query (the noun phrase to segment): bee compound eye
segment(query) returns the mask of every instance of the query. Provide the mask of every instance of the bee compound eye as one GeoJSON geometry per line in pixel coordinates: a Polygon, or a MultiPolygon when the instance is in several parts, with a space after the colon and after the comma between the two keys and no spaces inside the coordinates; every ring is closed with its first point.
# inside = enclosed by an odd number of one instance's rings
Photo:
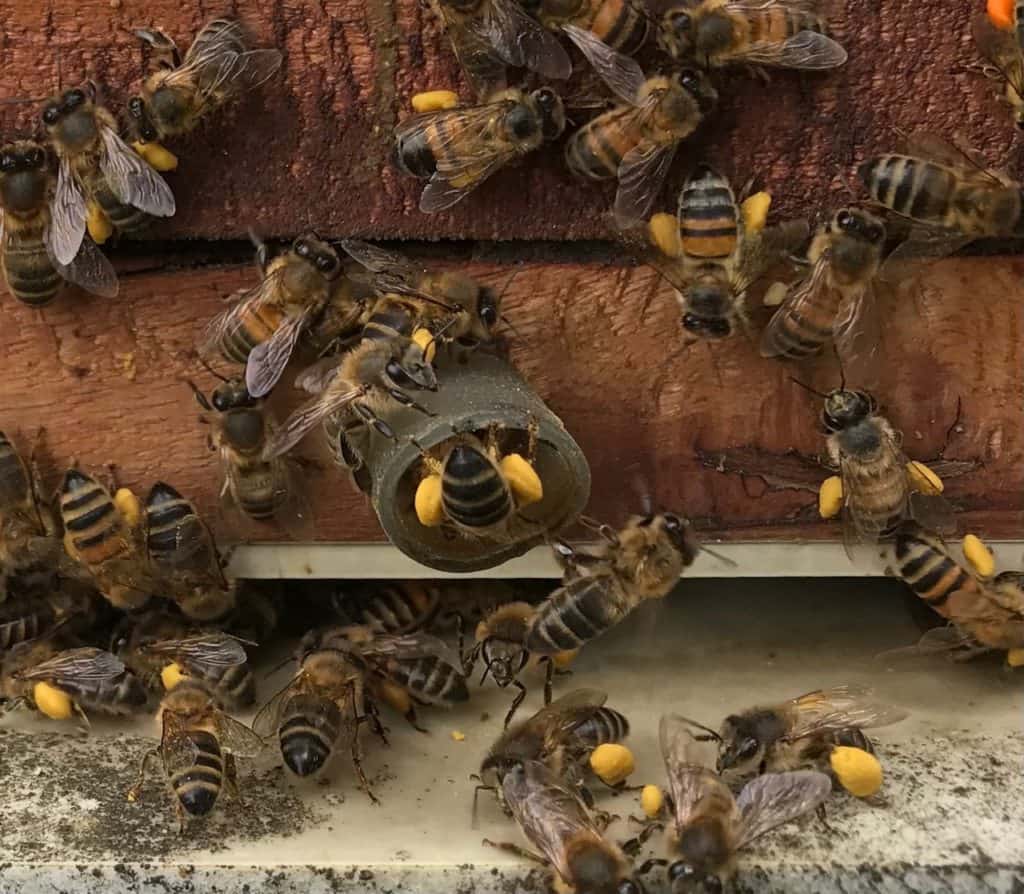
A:
{"type": "Polygon", "coordinates": [[[839,227],[846,229],[850,227],[854,220],[853,215],[848,211],[844,210],[839,212],[836,218],[836,222],[839,227]]]}
{"type": "Polygon", "coordinates": [[[49,105],[44,111],[42,117],[45,124],[51,126],[57,123],[60,118],[60,110],[58,106],[54,105],[49,105]]]}
{"type": "Polygon", "coordinates": [[[11,153],[4,153],[0,155],[0,172],[10,172],[15,170],[17,166],[17,160],[11,153]]]}

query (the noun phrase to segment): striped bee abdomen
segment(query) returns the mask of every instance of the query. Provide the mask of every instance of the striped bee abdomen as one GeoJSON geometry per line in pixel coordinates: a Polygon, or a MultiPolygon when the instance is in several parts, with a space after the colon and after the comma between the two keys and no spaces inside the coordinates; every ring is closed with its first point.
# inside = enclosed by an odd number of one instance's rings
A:
{"type": "Polygon", "coordinates": [[[26,505],[30,498],[30,485],[23,463],[16,449],[4,433],[0,431],[0,511],[15,506],[26,505]]]}
{"type": "Polygon", "coordinates": [[[195,746],[195,758],[191,766],[170,773],[170,783],[184,810],[191,816],[204,816],[213,809],[222,788],[224,771],[224,760],[218,739],[210,732],[203,730],[189,730],[186,734],[195,746]]]}
{"type": "Polygon", "coordinates": [[[822,18],[809,10],[792,8],[779,4],[759,10],[752,10],[745,14],[750,24],[750,41],[754,43],[763,42],[780,43],[785,41],[802,31],[825,33],[825,24],[822,18]]]}
{"type": "Polygon", "coordinates": [[[256,700],[256,687],[254,675],[247,662],[240,665],[229,667],[218,674],[214,673],[207,674],[202,677],[214,692],[224,703],[233,708],[243,708],[252,706],[256,700]]]}
{"type": "Polygon", "coordinates": [[[860,166],[859,173],[871,196],[881,204],[901,214],[914,219],[939,223],[944,222],[951,211],[951,200],[957,188],[955,173],[943,167],[911,156],[888,154],[871,159],[860,166]]]}
{"type": "Polygon", "coordinates": [[[920,598],[938,612],[945,614],[944,608],[949,596],[958,589],[977,588],[977,581],[949,556],[929,542],[906,529],[900,529],[895,540],[895,554],[897,561],[897,572],[920,598]]]}
{"type": "Polygon", "coordinates": [[[578,648],[617,624],[628,613],[628,606],[618,593],[619,583],[611,575],[595,575],[575,578],[553,592],[538,608],[526,636],[525,645],[528,652],[543,655],[549,655],[578,648]]]}
{"type": "Polygon", "coordinates": [[[254,347],[269,340],[281,325],[285,317],[284,311],[268,302],[250,307],[241,317],[223,336],[219,344],[219,348],[225,360],[233,363],[244,364],[254,347]]]}
{"type": "Polygon", "coordinates": [[[684,253],[687,257],[712,262],[725,262],[737,249],[739,213],[732,190],[727,180],[709,168],[700,169],[689,179],[680,195],[678,210],[681,240],[684,253]]]}
{"type": "Polygon", "coordinates": [[[214,559],[209,550],[208,537],[193,505],[172,487],[159,481],[151,490],[147,498],[146,507],[147,533],[147,549],[154,561],[166,567],[207,567],[214,559]]]}
{"type": "Polygon", "coordinates": [[[490,460],[479,450],[468,444],[457,444],[449,453],[445,460],[442,475],[442,502],[446,515],[454,522],[469,528],[483,528],[498,524],[512,512],[512,498],[506,483],[490,460]]]}
{"type": "Polygon", "coordinates": [[[128,551],[123,520],[108,491],[94,479],[76,470],[70,470],[65,474],[60,496],[60,509],[65,531],[65,541],[86,565],[95,566],[128,551]]]}
{"type": "Polygon", "coordinates": [[[570,170],[580,176],[596,180],[610,179],[616,176],[622,158],[638,144],[640,135],[634,124],[634,110],[629,108],[619,108],[605,112],[575,132],[566,144],[565,157],[570,170]]]}
{"type": "Polygon", "coordinates": [[[279,463],[261,462],[233,466],[231,472],[232,495],[241,511],[254,520],[265,520],[271,518],[288,498],[288,485],[284,477],[283,466],[279,463]]]}
{"type": "Polygon", "coordinates": [[[396,660],[391,662],[388,675],[403,686],[414,698],[431,704],[448,705],[468,701],[469,693],[466,681],[460,670],[436,656],[426,656],[412,660],[396,660]]]}
{"type": "Polygon", "coordinates": [[[305,694],[290,697],[282,712],[279,730],[279,745],[284,762],[292,772],[301,777],[311,776],[323,768],[329,759],[340,732],[343,720],[341,712],[335,703],[321,696],[305,694]]]}
{"type": "Polygon", "coordinates": [[[582,723],[574,729],[574,734],[587,745],[594,748],[602,744],[619,742],[623,740],[629,735],[630,729],[628,719],[618,711],[607,707],[601,707],[582,723]]]}
{"type": "Polygon", "coordinates": [[[344,587],[334,590],[331,595],[332,607],[339,616],[350,623],[365,625],[376,631],[391,633],[407,632],[421,628],[430,622],[436,613],[440,600],[440,592],[437,586],[423,584],[416,581],[383,582],[348,591],[344,587]]]}
{"type": "Polygon", "coordinates": [[[644,5],[636,0],[601,0],[588,7],[589,15],[585,21],[573,20],[574,24],[591,31],[607,45],[626,55],[633,55],[646,43],[650,28],[650,17],[644,5]]]}
{"type": "Polygon", "coordinates": [[[26,600],[19,600],[13,605],[9,602],[0,605],[4,610],[0,616],[0,652],[6,651],[21,643],[36,638],[53,623],[53,612],[49,605],[40,603],[36,599],[26,600]]]}
{"type": "Polygon", "coordinates": [[[806,285],[797,287],[806,289],[807,294],[795,297],[779,308],[765,332],[761,348],[763,356],[790,359],[801,359],[818,353],[832,336],[834,325],[842,300],[841,291],[833,288],[811,288],[806,285]]]}
{"type": "Polygon", "coordinates": [[[9,227],[4,234],[0,258],[7,283],[14,297],[28,306],[41,307],[51,302],[61,289],[63,281],[48,253],[44,241],[44,229],[42,224],[36,226],[9,227]]]}
{"type": "Polygon", "coordinates": [[[86,686],[78,687],[67,685],[63,687],[74,693],[76,700],[85,708],[95,712],[117,716],[128,715],[146,706],[148,699],[148,694],[143,684],[137,676],[129,671],[125,671],[118,677],[95,686],[86,686]]]}

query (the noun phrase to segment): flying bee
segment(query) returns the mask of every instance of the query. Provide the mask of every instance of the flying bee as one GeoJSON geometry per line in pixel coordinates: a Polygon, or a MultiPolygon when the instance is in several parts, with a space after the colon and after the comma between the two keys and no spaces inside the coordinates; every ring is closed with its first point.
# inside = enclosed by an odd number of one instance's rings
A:
{"type": "Polygon", "coordinates": [[[918,651],[953,651],[956,658],[965,659],[993,649],[1007,650],[1024,648],[1024,591],[1015,573],[1006,573],[988,579],[963,567],[950,553],[940,536],[909,520],[897,528],[894,545],[897,573],[923,601],[952,625],[926,631],[917,647],[918,651]]]}
{"type": "Polygon", "coordinates": [[[88,221],[90,234],[95,241],[102,242],[108,237],[111,225],[119,231],[129,233],[143,228],[152,217],[171,217],[175,212],[175,200],[170,188],[157,172],[118,136],[116,120],[108,110],[96,102],[94,87],[90,86],[68,90],[47,104],[43,113],[43,121],[59,161],[56,191],[51,207],[49,234],[50,251],[59,264],[70,265],[79,253],[85,237],[88,221]]]}
{"type": "Polygon", "coordinates": [[[417,723],[416,704],[449,707],[468,701],[469,693],[463,673],[461,658],[440,639],[428,633],[415,632],[398,635],[379,633],[366,626],[350,626],[325,633],[321,640],[326,644],[339,635],[356,645],[359,657],[368,671],[367,684],[374,696],[402,714],[411,725],[420,732],[428,732],[417,723]]]}
{"type": "Polygon", "coordinates": [[[91,239],[83,238],[78,252],[67,265],[59,263],[53,255],[50,237],[51,205],[56,187],[46,149],[35,142],[22,141],[0,146],[0,265],[9,290],[16,299],[31,307],[44,307],[57,296],[65,280],[104,297],[115,297],[118,291],[118,282],[113,267],[91,239]]]}
{"type": "Polygon", "coordinates": [[[160,580],[150,561],[146,548],[144,513],[136,496],[126,489],[121,489],[114,495],[95,478],[76,469],[69,469],[64,476],[59,495],[60,512],[64,530],[64,546],[69,556],[88,572],[100,593],[115,607],[125,610],[139,610],[159,591],[160,580]]]}
{"type": "Polygon", "coordinates": [[[566,144],[566,160],[569,167],[578,176],[594,180],[619,179],[614,210],[619,227],[628,227],[645,218],[659,193],[680,143],[692,134],[717,105],[717,92],[702,72],[688,69],[677,73],[646,78],[636,60],[612,50],[587,32],[579,32],[579,44],[598,73],[622,103],[599,115],[574,133],[566,144]]]}
{"type": "Polygon", "coordinates": [[[563,104],[557,93],[546,87],[529,93],[516,89],[508,89],[492,95],[482,104],[413,115],[397,126],[395,133],[395,162],[401,171],[415,177],[429,180],[420,198],[419,207],[423,213],[435,213],[451,207],[488,178],[517,158],[533,152],[544,142],[557,139],[564,130],[566,122],[563,104]]]}
{"type": "Polygon", "coordinates": [[[282,61],[282,54],[276,49],[249,49],[240,22],[217,19],[204,26],[182,59],[174,40],[160,30],[141,29],[134,33],[153,48],[154,69],[144,81],[139,94],[131,99],[128,108],[139,138],[147,143],[189,133],[202,121],[238,98],[246,91],[258,87],[276,73],[282,61]]]}
{"type": "Polygon", "coordinates": [[[483,99],[506,87],[505,65],[529,69],[549,79],[566,79],[571,73],[571,62],[566,52],[554,36],[547,31],[514,0],[437,0],[436,8],[444,22],[456,56],[479,99],[483,99]]]}
{"type": "Polygon", "coordinates": [[[874,310],[873,282],[879,271],[886,235],[883,223],[871,214],[854,208],[838,210],[815,237],[807,253],[813,268],[809,276],[791,289],[783,304],[775,313],[762,335],[760,355],[788,360],[800,360],[819,352],[827,342],[834,341],[839,358],[852,358],[857,340],[869,342],[858,347],[858,353],[874,354],[878,342],[866,337],[874,310]]]}
{"type": "Polygon", "coordinates": [[[302,486],[294,463],[285,457],[263,458],[264,447],[277,430],[277,424],[263,400],[252,397],[241,379],[228,379],[213,372],[221,382],[208,398],[193,383],[189,383],[197,402],[210,415],[201,417],[201,421],[212,426],[208,440],[209,448],[219,454],[223,482],[221,488],[221,498],[248,518],[258,522],[274,520],[293,535],[305,529],[310,517],[302,486]]]}
{"type": "Polygon", "coordinates": [[[727,178],[705,165],[699,165],[689,177],[680,192],[677,212],[679,240],[669,253],[667,248],[648,240],[637,252],[639,258],[653,267],[673,286],[682,312],[682,328],[693,337],[710,339],[728,338],[735,333],[738,324],[747,327],[746,291],[769,270],[804,243],[808,232],[806,220],[795,220],[767,228],[748,228],[743,222],[740,208],[727,178]]]}
{"type": "Polygon", "coordinates": [[[255,757],[264,747],[263,740],[250,729],[224,713],[205,685],[197,680],[184,679],[164,695],[156,718],[161,731],[160,745],[144,754],[140,768],[138,782],[128,791],[128,801],[139,800],[149,762],[160,756],[168,782],[175,796],[175,807],[179,822],[179,831],[183,831],[187,819],[203,817],[212,811],[224,786],[237,797],[238,793],[235,757],[255,757]]]}
{"type": "Polygon", "coordinates": [[[528,840],[541,851],[542,857],[514,844],[483,841],[489,845],[507,850],[552,868],[556,890],[580,894],[642,894],[644,888],[631,875],[631,865],[619,847],[605,838],[602,827],[588,809],[577,789],[539,761],[528,760],[511,767],[502,779],[502,796],[512,815],[528,840]]]}
{"type": "Polygon", "coordinates": [[[52,637],[48,637],[24,642],[11,649],[4,658],[2,670],[3,696],[8,702],[9,709],[22,703],[52,719],[63,720],[75,715],[81,720],[85,728],[89,726],[87,712],[118,716],[130,714],[143,707],[147,700],[145,690],[137,678],[111,653],[93,647],[86,647],[61,650],[52,637]]]}
{"type": "Polygon", "coordinates": [[[218,701],[233,709],[250,707],[255,703],[256,691],[254,674],[248,664],[248,657],[241,640],[222,632],[197,630],[184,620],[168,613],[154,611],[136,621],[118,649],[119,656],[150,691],[169,689],[183,677],[200,681],[218,701]]]}
{"type": "Polygon", "coordinates": [[[438,387],[436,373],[420,344],[402,335],[386,339],[364,339],[339,359],[337,366],[319,397],[296,411],[281,428],[269,437],[262,453],[264,460],[280,457],[298,443],[313,427],[333,416],[357,418],[383,436],[394,439],[396,434],[381,417],[382,413],[394,406],[407,406],[429,415],[434,415],[410,395],[408,389],[436,391],[438,387]]]}
{"type": "Polygon", "coordinates": [[[185,615],[196,620],[213,620],[228,614],[236,603],[234,586],[224,577],[220,556],[208,526],[200,518],[194,505],[168,484],[159,482],[150,489],[145,505],[148,554],[153,565],[162,575],[165,585],[163,593],[174,601],[185,615]]]}
{"type": "Polygon", "coordinates": [[[933,482],[922,479],[914,482],[913,489],[909,475],[910,463],[900,449],[901,437],[887,418],[879,414],[876,399],[869,392],[840,388],[825,394],[814,392],[825,399],[822,415],[830,464],[839,471],[842,485],[842,509],[844,545],[852,557],[856,542],[874,543],[891,534],[896,525],[908,517],[933,520],[943,530],[953,524],[952,511],[933,482]]]}
{"type": "Polygon", "coordinates": [[[289,250],[271,260],[265,243],[257,245],[257,259],[263,278],[258,286],[242,295],[232,307],[214,319],[207,328],[200,345],[200,356],[220,353],[227,362],[246,365],[245,381],[249,394],[255,398],[263,397],[271,391],[283,372],[301,336],[316,320],[330,301],[333,284],[342,273],[340,258],[332,246],[310,233],[297,238],[289,250]]]}
{"type": "Polygon", "coordinates": [[[691,60],[706,68],[743,65],[809,70],[826,70],[842,66],[848,58],[845,49],[826,34],[827,24],[820,10],[820,0],[698,0],[668,10],[663,17],[658,35],[658,45],[676,61],[691,60]]]}
{"type": "Polygon", "coordinates": [[[998,27],[984,14],[977,15],[972,21],[972,31],[976,46],[991,67],[993,75],[1005,83],[1004,97],[1013,112],[1014,122],[1018,128],[1024,128],[1024,51],[1024,5],[1017,1],[1013,5],[1013,26],[1010,30],[998,27]]]}
{"type": "Polygon", "coordinates": [[[662,598],[675,587],[684,569],[694,562],[700,549],[688,521],[671,512],[633,518],[617,533],[608,526],[597,526],[605,542],[589,553],[572,551],[567,560],[571,564],[562,583],[537,609],[530,620],[524,644],[529,653],[539,656],[550,656],[577,649],[613,627],[646,600],[662,598]]]}
{"type": "Polygon", "coordinates": [[[265,739],[276,738],[285,765],[292,774],[303,778],[315,775],[324,769],[342,742],[349,747],[353,765],[362,788],[372,800],[376,801],[363,770],[359,731],[363,723],[370,722],[377,734],[385,741],[374,701],[367,692],[366,675],[356,646],[343,636],[326,637],[319,631],[312,631],[304,637],[297,654],[299,669],[294,678],[258,712],[253,724],[255,731],[265,739]]]}
{"type": "MultiPolygon", "coordinates": [[[[672,858],[647,861],[641,872],[655,865],[665,866],[672,894],[695,892],[719,894],[735,873],[737,852],[755,839],[777,827],[818,809],[830,795],[832,786],[829,776],[815,771],[769,773],[750,781],[735,799],[727,784],[705,765],[699,739],[693,735],[689,721],[675,715],[665,715],[660,721],[659,738],[671,796],[671,812],[667,832],[667,848],[672,858]]],[[[647,827],[654,831],[658,824],[647,827]]]]}

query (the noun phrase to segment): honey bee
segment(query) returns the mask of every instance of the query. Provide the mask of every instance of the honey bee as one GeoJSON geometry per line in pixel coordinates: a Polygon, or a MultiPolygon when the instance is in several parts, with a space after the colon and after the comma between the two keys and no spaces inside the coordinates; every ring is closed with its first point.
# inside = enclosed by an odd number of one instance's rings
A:
{"type": "Polygon", "coordinates": [[[848,58],[845,49],[826,34],[827,24],[820,10],[820,0],[700,0],[669,9],[664,15],[658,35],[658,45],[676,61],[691,59],[706,69],[741,64],[803,70],[826,70],[842,66],[848,58]]]}
{"type": "Polygon", "coordinates": [[[441,602],[441,589],[439,585],[418,580],[392,581],[340,583],[333,588],[330,597],[331,608],[345,626],[365,626],[376,632],[399,635],[425,629],[437,615],[441,602]]]}
{"type": "Polygon", "coordinates": [[[1024,591],[1016,573],[1008,572],[989,579],[970,572],[954,559],[939,535],[925,529],[915,522],[907,521],[897,529],[894,544],[897,573],[923,601],[952,625],[926,631],[917,647],[919,651],[955,651],[955,658],[962,660],[993,649],[1008,650],[1024,647],[1024,591]]]}
{"type": "Polygon", "coordinates": [[[809,231],[805,220],[795,220],[764,229],[748,230],[742,223],[740,208],[727,178],[705,165],[699,165],[686,181],[679,195],[677,215],[680,235],[678,256],[671,256],[656,245],[647,243],[636,253],[655,269],[675,288],[677,300],[683,313],[681,325],[691,336],[709,339],[727,338],[734,334],[738,324],[748,326],[745,302],[747,289],[772,267],[803,244],[809,231]]]}
{"type": "Polygon", "coordinates": [[[560,97],[550,88],[542,88],[529,93],[516,89],[508,89],[492,95],[482,104],[414,115],[397,126],[395,133],[395,161],[401,171],[415,177],[429,180],[421,195],[419,208],[422,213],[436,213],[451,207],[491,176],[517,158],[533,152],[544,142],[558,139],[565,127],[565,111],[560,97]]]}
{"type": "Polygon", "coordinates": [[[602,826],[590,812],[577,789],[539,761],[526,760],[510,768],[502,779],[502,796],[512,815],[529,841],[541,851],[542,857],[511,843],[495,843],[484,839],[485,844],[509,851],[552,868],[556,890],[584,894],[642,894],[643,886],[631,876],[632,867],[619,847],[605,838],[602,826]]]}
{"type": "Polygon", "coordinates": [[[646,42],[651,28],[651,16],[644,3],[639,0],[529,0],[524,3],[525,8],[547,28],[565,33],[587,56],[594,41],[599,41],[611,49],[630,56],[638,52],[646,42]]]}
{"type": "Polygon", "coordinates": [[[207,816],[213,809],[224,786],[238,798],[235,757],[255,757],[265,744],[252,730],[225,714],[204,684],[196,680],[184,679],[164,695],[157,714],[161,735],[160,746],[144,753],[137,782],[128,792],[128,801],[139,800],[149,762],[159,756],[174,796],[180,831],[184,830],[187,819],[207,816]]]}
{"type": "Polygon", "coordinates": [[[819,352],[826,343],[833,339],[840,359],[851,358],[856,341],[862,342],[857,353],[872,355],[877,348],[877,342],[865,337],[874,309],[872,286],[879,269],[886,236],[884,225],[874,216],[857,208],[840,209],[815,237],[807,254],[813,268],[809,276],[793,288],[764,331],[761,341],[761,356],[798,361],[819,352]]]}
{"type": "Polygon", "coordinates": [[[323,633],[322,641],[325,646],[338,637],[343,637],[357,646],[359,658],[368,672],[367,683],[375,698],[388,704],[402,715],[419,732],[428,732],[417,723],[416,704],[450,707],[468,701],[469,693],[463,673],[461,659],[442,640],[428,633],[415,632],[398,635],[378,633],[365,626],[352,626],[323,633]]]}
{"type": "Polygon", "coordinates": [[[58,629],[72,631],[79,627],[90,628],[98,616],[95,591],[88,587],[84,587],[73,581],[61,580],[52,589],[48,587],[44,592],[20,594],[0,604],[0,654],[21,643],[48,635],[58,629]]]}
{"type": "Polygon", "coordinates": [[[100,593],[115,607],[125,610],[139,610],[159,591],[160,581],[150,562],[146,548],[143,512],[138,500],[129,490],[121,489],[113,497],[109,490],[93,477],[76,469],[69,469],[64,476],[59,495],[60,512],[65,532],[64,545],[69,556],[88,572],[100,593]]]}
{"type": "Polygon", "coordinates": [[[989,169],[980,154],[967,147],[955,146],[940,138],[923,132],[906,136],[906,154],[885,154],[870,159],[860,165],[858,173],[873,200],[893,212],[918,224],[923,234],[914,235],[895,252],[916,250],[924,235],[942,240],[941,253],[951,253],[976,238],[1013,235],[1021,233],[1021,187],[1002,173],[989,169]]]}
{"type": "Polygon", "coordinates": [[[111,653],[92,647],[61,649],[50,636],[20,643],[9,651],[2,662],[2,691],[8,710],[23,704],[53,719],[62,720],[77,716],[86,730],[89,726],[87,712],[117,716],[130,714],[143,707],[147,700],[146,692],[138,679],[111,653]]]}
{"type": "Polygon", "coordinates": [[[434,415],[410,395],[407,389],[437,391],[436,373],[421,346],[409,338],[396,336],[388,339],[364,339],[339,359],[338,364],[319,397],[299,409],[267,441],[261,456],[268,460],[281,456],[297,444],[313,427],[333,416],[343,416],[353,421],[357,418],[383,436],[394,439],[396,434],[381,417],[382,412],[396,405],[409,407],[429,415],[434,415]]]}
{"type": "Polygon", "coordinates": [[[879,414],[876,399],[866,391],[839,388],[825,395],[814,391],[825,400],[822,417],[831,465],[839,470],[842,483],[844,544],[851,557],[856,542],[874,543],[891,534],[896,525],[908,517],[933,519],[943,530],[952,524],[952,510],[931,483],[920,482],[924,492],[912,493],[908,473],[909,462],[900,449],[901,437],[886,417],[879,414]]]}
{"type": "Polygon", "coordinates": [[[367,692],[365,675],[356,646],[344,637],[332,637],[326,642],[320,631],[312,631],[303,638],[298,651],[299,670],[291,682],[268,702],[257,714],[252,727],[264,738],[276,738],[284,762],[290,773],[303,778],[315,775],[324,769],[341,743],[348,745],[353,765],[362,788],[372,801],[376,801],[362,767],[362,754],[358,731],[363,723],[370,722],[378,736],[386,742],[373,700],[367,692]]]}
{"type": "Polygon", "coordinates": [[[340,258],[332,246],[310,233],[297,238],[289,250],[270,260],[267,245],[258,243],[257,256],[263,279],[258,286],[242,295],[232,307],[214,319],[206,329],[200,345],[200,355],[206,357],[219,352],[228,362],[246,365],[245,381],[249,394],[255,398],[261,398],[270,392],[282,374],[301,336],[316,320],[330,301],[333,284],[342,273],[340,258]]]}
{"type": "Polygon", "coordinates": [[[672,798],[672,812],[667,831],[667,847],[673,859],[653,859],[642,867],[641,873],[654,865],[667,866],[667,877],[672,893],[705,892],[718,894],[735,873],[737,852],[755,839],[778,826],[796,819],[820,807],[831,793],[832,785],[828,775],[814,771],[768,773],[749,782],[736,798],[723,780],[705,765],[699,741],[691,732],[689,721],[673,715],[662,716],[659,732],[660,745],[672,798]]]}
{"type": "Polygon", "coordinates": [[[567,54],[554,36],[548,32],[514,0],[437,0],[436,8],[444,22],[454,51],[478,98],[483,99],[506,87],[505,65],[529,69],[549,79],[565,79],[571,74],[571,63],[567,54]]]}
{"type": "Polygon", "coordinates": [[[493,790],[501,801],[503,779],[510,770],[526,761],[540,761],[557,775],[580,786],[581,793],[591,807],[589,795],[581,786],[585,762],[591,751],[602,744],[620,742],[629,735],[629,721],[621,713],[605,706],[606,694],[595,689],[578,689],[554,700],[528,719],[505,730],[489,750],[480,766],[478,790],[493,790]]]}
{"type": "Polygon", "coordinates": [[[572,551],[567,560],[570,564],[562,586],[552,592],[531,617],[524,644],[529,653],[539,656],[553,656],[561,652],[578,649],[620,622],[645,600],[662,598],[675,587],[684,569],[694,562],[700,549],[688,521],[671,512],[645,516],[634,516],[618,534],[608,526],[596,526],[605,541],[591,553],[572,551]]]}
{"type": "Polygon", "coordinates": [[[235,589],[224,576],[220,556],[208,527],[198,515],[194,505],[168,484],[159,482],[150,489],[145,505],[148,554],[153,565],[161,573],[164,583],[164,594],[173,600],[185,615],[195,620],[212,620],[226,615],[235,605],[235,589]]]}
{"type": "Polygon", "coordinates": [[[972,32],[978,50],[994,70],[993,74],[1005,83],[1005,100],[1012,109],[1014,122],[1018,128],[1024,128],[1024,53],[1024,10],[1021,3],[1017,2],[1013,4],[1013,29],[998,28],[985,14],[976,15],[972,22],[972,32]]]}
{"type": "Polygon", "coordinates": [[[260,522],[273,520],[300,539],[299,532],[304,531],[310,519],[309,509],[305,504],[305,495],[294,463],[283,457],[263,458],[264,448],[277,429],[276,422],[264,401],[252,397],[242,380],[225,378],[210,370],[221,382],[208,398],[192,383],[188,382],[198,403],[210,416],[201,416],[201,421],[212,426],[207,444],[219,455],[223,480],[221,488],[221,499],[250,519],[260,522]]]}
{"type": "Polygon", "coordinates": [[[692,134],[717,105],[717,92],[702,72],[688,69],[677,73],[646,78],[637,61],[611,49],[585,32],[580,32],[580,45],[600,76],[621,101],[618,106],[599,115],[574,133],[566,144],[566,162],[577,176],[594,180],[619,178],[614,210],[619,227],[628,227],[645,218],[659,193],[680,143],[692,134]]]}
{"type": "Polygon", "coordinates": [[[140,29],[134,33],[154,49],[154,69],[144,81],[139,94],[129,101],[129,113],[140,140],[151,142],[188,133],[209,116],[271,78],[280,66],[283,55],[276,49],[248,49],[241,24],[235,21],[217,19],[204,26],[182,59],[174,40],[158,29],[140,29]]]}
{"type": "Polygon", "coordinates": [[[250,707],[255,703],[256,693],[255,679],[242,642],[233,636],[217,631],[199,631],[182,619],[164,612],[154,612],[146,615],[136,621],[118,649],[119,656],[150,691],[161,691],[168,687],[162,678],[162,674],[172,683],[182,676],[200,681],[218,701],[234,709],[250,707]]]}
{"type": "Polygon", "coordinates": [[[94,86],[68,90],[47,104],[43,113],[43,121],[59,161],[56,191],[51,207],[49,242],[51,254],[60,265],[71,265],[84,242],[88,220],[90,234],[95,241],[105,241],[111,225],[121,232],[134,232],[146,225],[152,217],[171,217],[175,212],[175,201],[171,189],[158,173],[118,136],[116,122],[112,114],[96,102],[94,86]]]}
{"type": "Polygon", "coordinates": [[[89,238],[84,238],[78,251],[69,264],[60,264],[52,255],[49,233],[51,222],[50,206],[56,186],[45,147],[30,141],[20,141],[0,146],[0,265],[9,290],[14,297],[30,307],[44,307],[57,296],[65,280],[104,297],[115,297],[118,291],[118,281],[112,265],[89,238]]]}
{"type": "Polygon", "coordinates": [[[850,684],[807,693],[779,705],[755,707],[725,718],[717,735],[712,734],[718,741],[718,772],[730,777],[743,778],[759,774],[806,768],[826,769],[832,749],[837,746],[849,746],[873,753],[874,747],[864,730],[894,724],[908,717],[906,711],[876,702],[870,689],[850,684]]]}

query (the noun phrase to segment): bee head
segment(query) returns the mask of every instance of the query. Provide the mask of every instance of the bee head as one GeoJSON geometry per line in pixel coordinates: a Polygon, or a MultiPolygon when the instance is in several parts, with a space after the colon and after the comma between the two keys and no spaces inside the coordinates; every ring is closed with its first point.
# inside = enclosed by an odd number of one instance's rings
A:
{"type": "Polygon", "coordinates": [[[40,207],[46,197],[47,187],[47,179],[43,172],[48,160],[47,154],[44,148],[34,143],[20,143],[6,146],[0,149],[0,205],[13,212],[30,212],[40,207]]]}
{"type": "Polygon", "coordinates": [[[322,241],[314,234],[310,233],[298,237],[293,244],[292,249],[295,255],[311,264],[319,274],[330,280],[336,279],[341,270],[341,262],[336,252],[329,244],[322,241]]]}
{"type": "Polygon", "coordinates": [[[260,401],[250,395],[243,379],[232,379],[224,382],[215,389],[211,398],[213,407],[219,412],[223,413],[233,409],[256,407],[260,401]]]}
{"type": "Polygon", "coordinates": [[[489,334],[498,323],[500,316],[500,298],[493,288],[483,285],[479,290],[477,304],[477,315],[483,326],[489,334]]]}
{"type": "Polygon", "coordinates": [[[620,856],[609,847],[593,842],[569,852],[568,859],[574,890],[580,894],[632,894],[639,891],[632,879],[621,879],[620,856]]]}
{"type": "Polygon", "coordinates": [[[492,638],[487,638],[483,643],[481,655],[486,669],[499,687],[503,688],[511,684],[528,660],[528,655],[521,645],[492,638]]]}
{"type": "Polygon", "coordinates": [[[542,138],[546,141],[557,139],[565,129],[566,121],[564,106],[560,97],[555,91],[549,88],[541,88],[531,94],[535,102],[540,117],[542,138]]]}
{"type": "Polygon", "coordinates": [[[42,116],[45,127],[63,144],[73,151],[80,151],[91,145],[98,138],[99,134],[96,120],[91,108],[91,99],[87,91],[81,88],[74,88],[65,92],[62,96],[46,105],[42,116]]]}
{"type": "Polygon", "coordinates": [[[657,40],[659,47],[674,59],[679,60],[692,54],[694,47],[694,23],[692,14],[686,7],[676,7],[668,10],[664,15],[657,36],[657,40]]]}
{"type": "Polygon", "coordinates": [[[164,85],[155,90],[150,96],[148,104],[148,112],[154,121],[160,122],[168,130],[181,128],[184,124],[191,107],[190,95],[184,91],[170,86],[164,85]]]}
{"type": "Polygon", "coordinates": [[[672,894],[720,894],[723,890],[723,885],[719,877],[696,868],[683,861],[676,861],[669,866],[667,872],[672,894]]]}
{"type": "Polygon", "coordinates": [[[419,390],[436,391],[438,387],[436,373],[431,363],[426,359],[423,348],[410,340],[398,357],[393,357],[385,364],[385,375],[396,388],[414,388],[419,390]]]}
{"type": "Polygon", "coordinates": [[[673,79],[696,103],[701,115],[706,116],[713,112],[718,103],[718,93],[706,75],[698,69],[692,68],[684,68],[674,75],[673,79]]]}
{"type": "Polygon", "coordinates": [[[140,140],[147,142],[153,142],[159,139],[159,134],[155,127],[146,107],[144,99],[137,95],[131,98],[128,103],[128,113],[133,123],[135,131],[140,140]]]}
{"type": "Polygon", "coordinates": [[[826,396],[822,419],[826,432],[833,433],[855,425],[874,413],[877,408],[877,404],[873,396],[866,392],[857,390],[835,389],[826,396]]]}
{"type": "Polygon", "coordinates": [[[875,245],[881,245],[884,241],[886,236],[885,227],[878,218],[862,210],[854,208],[843,208],[836,212],[829,225],[830,231],[842,233],[875,245]]]}
{"type": "Polygon", "coordinates": [[[902,560],[911,556],[915,548],[923,545],[929,548],[934,548],[940,545],[937,538],[930,534],[918,522],[908,519],[897,526],[894,532],[894,552],[897,559],[902,560]]]}
{"type": "Polygon", "coordinates": [[[756,773],[765,755],[768,742],[773,742],[783,735],[785,731],[781,721],[773,711],[756,709],[737,715],[730,715],[722,722],[717,762],[717,771],[742,777],[756,773]]]}

